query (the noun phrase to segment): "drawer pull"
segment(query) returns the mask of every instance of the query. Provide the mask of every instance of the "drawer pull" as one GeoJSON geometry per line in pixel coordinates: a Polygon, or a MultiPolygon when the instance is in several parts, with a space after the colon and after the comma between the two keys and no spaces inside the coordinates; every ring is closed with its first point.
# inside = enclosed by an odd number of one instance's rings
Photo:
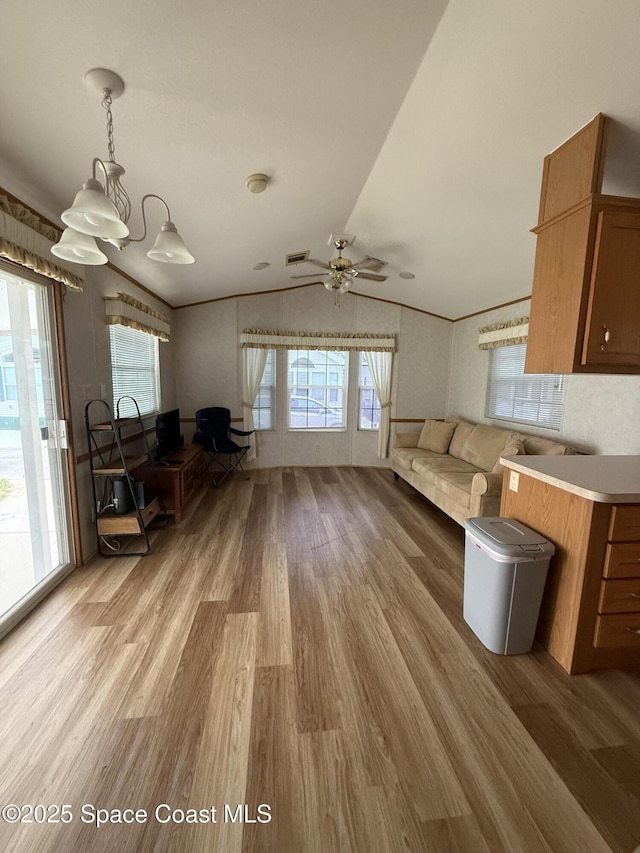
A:
{"type": "Polygon", "coordinates": [[[640,599],[640,594],[636,593],[630,593],[629,596],[630,597],[634,599],[640,599]]]}
{"type": "Polygon", "coordinates": [[[640,635],[640,629],[635,628],[631,628],[627,627],[626,629],[625,627],[625,631],[636,634],[640,635]]]}

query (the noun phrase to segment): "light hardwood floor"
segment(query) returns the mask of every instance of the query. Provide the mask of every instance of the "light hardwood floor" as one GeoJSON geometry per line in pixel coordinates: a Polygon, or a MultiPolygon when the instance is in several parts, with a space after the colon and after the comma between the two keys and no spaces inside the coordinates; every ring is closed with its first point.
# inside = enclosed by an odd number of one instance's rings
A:
{"type": "Polygon", "coordinates": [[[640,843],[640,675],[616,671],[570,678],[540,649],[520,657],[494,656],[482,647],[461,616],[464,540],[462,529],[388,471],[341,468],[252,471],[250,482],[234,476],[220,489],[203,489],[180,524],[154,534],[152,553],[144,558],[97,559],[71,576],[0,645],[0,799],[3,804],[71,805],[71,823],[0,825],[0,850],[10,852],[150,851],[310,853],[420,851],[476,853],[575,853],[635,850],[640,843]],[[108,810],[145,809],[140,823],[92,826],[92,807],[108,810]],[[204,820],[216,806],[216,823],[162,823],[170,812],[160,804],[204,820]],[[272,817],[270,823],[232,821],[238,804],[247,804],[247,819],[272,817]]]}

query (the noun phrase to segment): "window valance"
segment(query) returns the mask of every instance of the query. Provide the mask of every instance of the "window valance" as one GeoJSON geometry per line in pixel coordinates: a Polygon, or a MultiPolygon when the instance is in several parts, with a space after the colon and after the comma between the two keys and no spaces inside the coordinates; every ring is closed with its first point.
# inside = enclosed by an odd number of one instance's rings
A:
{"type": "Polygon", "coordinates": [[[63,284],[68,288],[81,291],[83,279],[78,274],[78,265],[67,265],[62,259],[53,263],[49,260],[52,245],[59,240],[59,233],[56,228],[45,223],[36,215],[18,203],[10,201],[6,196],[0,194],[0,257],[27,268],[63,284]]]}
{"type": "Polygon", "coordinates": [[[380,352],[396,352],[396,339],[394,334],[388,335],[340,332],[330,333],[245,329],[241,335],[241,343],[244,348],[289,349],[338,350],[380,352]]]}
{"type": "Polygon", "coordinates": [[[504,346],[526,343],[528,337],[529,317],[521,317],[510,321],[492,324],[479,329],[479,349],[491,349],[504,346]]]}
{"type": "Polygon", "coordinates": [[[170,340],[170,320],[147,305],[125,293],[120,292],[114,297],[104,297],[106,314],[106,321],[108,325],[120,325],[138,330],[154,336],[165,342],[170,340]]]}

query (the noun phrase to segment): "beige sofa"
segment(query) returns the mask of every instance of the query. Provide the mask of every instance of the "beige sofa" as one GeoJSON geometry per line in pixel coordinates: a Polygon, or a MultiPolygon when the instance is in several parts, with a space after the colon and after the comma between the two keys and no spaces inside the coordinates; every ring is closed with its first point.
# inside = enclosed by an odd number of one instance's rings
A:
{"type": "Polygon", "coordinates": [[[402,477],[428,499],[460,524],[470,517],[499,515],[502,488],[503,468],[499,462],[500,456],[527,455],[556,455],[575,454],[575,449],[562,443],[484,424],[476,424],[452,418],[443,420],[427,420],[421,432],[397,433],[391,459],[395,478],[402,477]]]}

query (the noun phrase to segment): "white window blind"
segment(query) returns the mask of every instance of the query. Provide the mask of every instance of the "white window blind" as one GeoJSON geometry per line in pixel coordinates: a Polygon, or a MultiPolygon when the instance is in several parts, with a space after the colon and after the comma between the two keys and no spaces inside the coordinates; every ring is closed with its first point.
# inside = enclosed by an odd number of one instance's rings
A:
{"type": "MultiPolygon", "coordinates": [[[[119,325],[109,325],[110,335],[114,409],[114,414],[119,399],[125,396],[131,396],[137,401],[141,414],[149,414],[160,409],[159,385],[158,338],[147,333],[119,325]]],[[[120,406],[119,416],[129,417],[137,414],[131,401],[124,400],[120,406]]]]}
{"type": "Polygon", "coordinates": [[[491,349],[489,382],[486,411],[487,417],[559,430],[561,425],[565,386],[565,379],[564,375],[546,374],[524,374],[524,366],[526,351],[526,344],[518,344],[499,348],[491,349]]]}
{"type": "Polygon", "coordinates": [[[271,348],[268,352],[264,370],[257,396],[253,408],[254,426],[256,430],[271,430],[275,428],[275,396],[276,374],[276,351],[271,348]]]}

